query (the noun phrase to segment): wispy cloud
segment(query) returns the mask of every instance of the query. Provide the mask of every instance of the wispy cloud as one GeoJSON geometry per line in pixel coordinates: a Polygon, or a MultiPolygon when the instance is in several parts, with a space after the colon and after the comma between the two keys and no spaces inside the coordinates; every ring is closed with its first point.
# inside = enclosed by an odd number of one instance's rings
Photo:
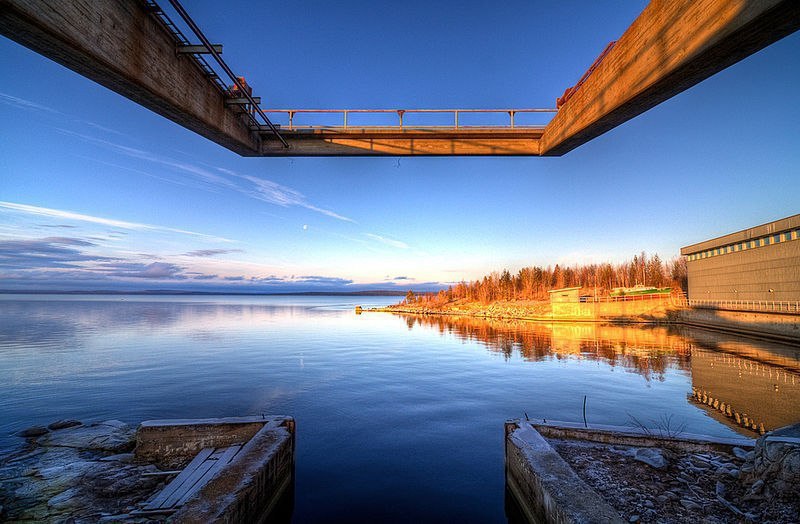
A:
{"type": "MultiPolygon", "coordinates": [[[[279,184],[272,181],[247,175],[236,175],[236,176],[253,184],[255,192],[254,196],[261,200],[284,207],[293,206],[302,207],[342,221],[355,222],[353,219],[341,215],[330,210],[313,205],[307,201],[305,196],[298,191],[279,184]]],[[[233,172],[225,169],[229,173],[233,172]]]]}
{"type": "Polygon", "coordinates": [[[234,253],[240,253],[244,251],[240,249],[203,249],[201,250],[196,250],[184,253],[183,252],[183,256],[194,257],[210,257],[218,255],[234,253]]]}
{"type": "Polygon", "coordinates": [[[350,222],[356,222],[354,220],[328,209],[312,204],[301,192],[270,180],[248,175],[243,175],[229,169],[216,167],[205,167],[192,163],[180,161],[140,149],[93,137],[65,129],[59,129],[58,131],[106,148],[126,156],[160,165],[182,174],[187,175],[211,187],[232,190],[258,200],[283,207],[295,206],[304,208],[338,220],[350,222]]]}
{"type": "Polygon", "coordinates": [[[112,263],[101,264],[98,270],[105,273],[110,276],[127,278],[156,279],[184,279],[187,277],[182,274],[184,268],[174,264],[162,262],[155,262],[148,264],[129,262],[116,262],[112,263]]]}
{"type": "Polygon", "coordinates": [[[140,230],[168,232],[200,237],[226,242],[234,242],[233,240],[197,232],[162,226],[140,223],[126,221],[83,214],[70,211],[54,209],[24,204],[0,201],[0,208],[22,213],[33,215],[99,224],[107,226],[130,230],[140,230]]]}
{"type": "Polygon", "coordinates": [[[34,269],[78,268],[82,263],[109,260],[107,257],[91,255],[84,252],[81,248],[93,246],[93,243],[81,239],[61,237],[49,237],[38,239],[16,240],[8,240],[0,241],[0,270],[19,269],[23,270],[34,269]]]}
{"type": "Polygon", "coordinates": [[[125,134],[97,123],[73,117],[53,108],[40,103],[5,93],[0,92],[0,103],[13,107],[24,110],[36,112],[59,118],[59,119],[82,124],[104,132],[124,136],[125,134]]]}
{"type": "Polygon", "coordinates": [[[44,105],[25,99],[4,93],[0,92],[0,103],[2,103],[20,109],[60,115],[66,116],[64,113],[44,105]]]}
{"type": "Polygon", "coordinates": [[[394,239],[375,234],[369,233],[365,233],[365,237],[366,236],[376,241],[395,248],[402,249],[408,249],[409,245],[404,242],[394,239]]]}

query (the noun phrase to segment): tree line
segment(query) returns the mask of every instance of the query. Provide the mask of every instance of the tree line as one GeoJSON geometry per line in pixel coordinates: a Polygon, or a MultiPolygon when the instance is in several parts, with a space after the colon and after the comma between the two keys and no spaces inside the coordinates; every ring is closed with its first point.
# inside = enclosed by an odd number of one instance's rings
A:
{"type": "Polygon", "coordinates": [[[657,254],[650,256],[643,252],[630,260],[617,264],[607,263],[566,266],[559,265],[543,267],[539,266],[524,267],[514,274],[507,270],[492,273],[472,282],[463,281],[437,293],[415,294],[409,291],[404,302],[409,305],[427,302],[445,303],[455,300],[466,300],[472,302],[488,303],[500,300],[549,300],[548,290],[570,287],[582,287],[588,295],[607,296],[614,287],[631,287],[638,284],[656,287],[672,287],[674,291],[687,291],[687,274],[685,258],[678,256],[664,263],[657,254]]]}

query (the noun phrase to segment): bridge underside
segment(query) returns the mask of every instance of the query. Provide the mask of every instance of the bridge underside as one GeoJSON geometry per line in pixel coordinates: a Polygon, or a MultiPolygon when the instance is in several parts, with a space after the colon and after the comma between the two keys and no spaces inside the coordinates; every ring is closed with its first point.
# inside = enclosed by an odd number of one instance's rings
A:
{"type": "Polygon", "coordinates": [[[347,129],[280,130],[290,147],[286,148],[276,140],[269,140],[266,135],[262,147],[262,155],[267,156],[365,156],[371,155],[410,156],[414,155],[425,156],[514,155],[539,155],[539,147],[542,129],[500,129],[494,128],[448,129],[387,129],[355,128],[347,129]]]}
{"type": "Polygon", "coordinates": [[[217,77],[201,66],[197,55],[178,51],[180,45],[171,29],[153,14],[153,3],[137,0],[0,0],[0,33],[243,156],[401,156],[536,155],[559,156],[626,121],[800,28],[800,3],[796,0],[653,0],[547,126],[522,128],[494,126],[469,128],[325,127],[280,130],[290,147],[284,147],[272,133],[253,126],[245,105],[234,105],[217,77]]]}

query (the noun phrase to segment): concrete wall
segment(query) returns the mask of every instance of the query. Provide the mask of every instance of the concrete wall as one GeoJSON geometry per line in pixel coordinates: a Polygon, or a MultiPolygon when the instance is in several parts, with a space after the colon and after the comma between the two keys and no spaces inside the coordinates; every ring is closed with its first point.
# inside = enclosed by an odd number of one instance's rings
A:
{"type": "Polygon", "coordinates": [[[796,344],[800,341],[800,315],[795,314],[781,313],[746,312],[696,308],[690,308],[675,311],[671,313],[673,320],[689,325],[704,327],[740,334],[758,337],[764,337],[796,344]]]}
{"type": "Polygon", "coordinates": [[[673,306],[673,299],[669,296],[657,296],[632,300],[625,300],[605,302],[590,302],[552,303],[552,318],[559,320],[596,320],[619,321],[650,321],[667,320],[667,310],[673,306]]]}
{"type": "Polygon", "coordinates": [[[527,422],[506,422],[505,429],[506,482],[508,490],[517,501],[521,511],[528,522],[540,522],[561,524],[598,522],[619,523],[623,522],[616,511],[596,492],[583,481],[539,433],[527,422]]]}

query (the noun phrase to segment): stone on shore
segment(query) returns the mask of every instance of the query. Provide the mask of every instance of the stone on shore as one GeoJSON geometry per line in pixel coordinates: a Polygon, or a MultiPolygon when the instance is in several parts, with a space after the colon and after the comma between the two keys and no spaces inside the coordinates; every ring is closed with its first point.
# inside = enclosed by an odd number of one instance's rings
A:
{"type": "Polygon", "coordinates": [[[638,448],[635,452],[634,457],[636,460],[644,463],[656,469],[663,469],[667,467],[667,462],[661,449],[657,448],[638,448]]]}
{"type": "Polygon", "coordinates": [[[41,436],[50,432],[46,427],[42,426],[32,426],[17,433],[17,436],[24,438],[32,438],[41,436]]]}
{"type": "Polygon", "coordinates": [[[48,429],[53,431],[58,430],[69,428],[82,425],[82,422],[77,420],[71,419],[64,419],[52,423],[47,426],[48,429]]]}
{"type": "Polygon", "coordinates": [[[768,433],[757,440],[755,448],[746,465],[742,470],[743,480],[752,484],[747,496],[754,498],[761,497],[767,498],[773,496],[789,500],[800,498],[800,422],[768,433]]]}
{"type": "Polygon", "coordinates": [[[143,475],[157,471],[156,466],[132,464],[132,454],[121,452],[132,450],[135,433],[133,428],[119,421],[108,421],[84,426],[78,421],[59,421],[50,425],[52,432],[43,427],[45,434],[28,441],[27,446],[0,458],[0,521],[67,522],[96,522],[104,515],[123,515],[150,493],[163,478],[143,475]]]}
{"type": "Polygon", "coordinates": [[[132,450],[134,444],[132,428],[123,422],[111,420],[95,424],[77,426],[46,434],[37,439],[37,444],[41,446],[54,447],[65,447],[121,453],[132,450]]]}

